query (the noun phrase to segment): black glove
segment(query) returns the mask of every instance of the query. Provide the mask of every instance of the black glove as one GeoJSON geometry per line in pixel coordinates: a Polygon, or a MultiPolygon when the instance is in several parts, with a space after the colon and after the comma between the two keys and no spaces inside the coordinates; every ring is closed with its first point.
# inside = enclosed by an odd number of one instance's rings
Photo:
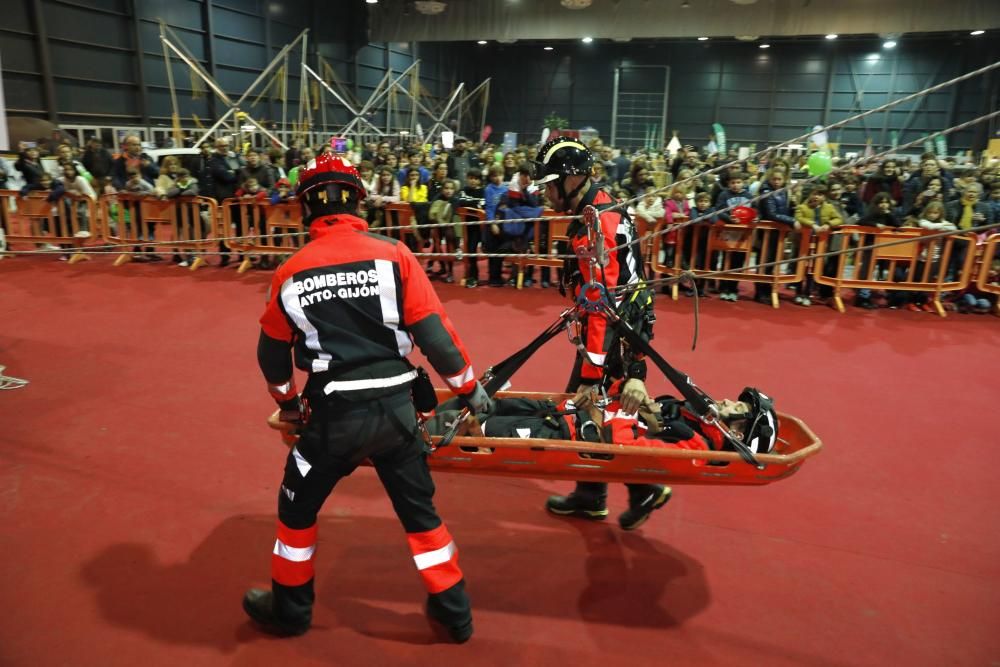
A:
{"type": "Polygon", "coordinates": [[[470,409],[473,414],[490,414],[494,408],[493,401],[487,394],[481,383],[477,381],[472,391],[459,397],[463,404],[470,409]]]}
{"type": "Polygon", "coordinates": [[[301,398],[297,397],[278,402],[279,408],[279,421],[300,426],[305,422],[304,406],[301,398]]]}

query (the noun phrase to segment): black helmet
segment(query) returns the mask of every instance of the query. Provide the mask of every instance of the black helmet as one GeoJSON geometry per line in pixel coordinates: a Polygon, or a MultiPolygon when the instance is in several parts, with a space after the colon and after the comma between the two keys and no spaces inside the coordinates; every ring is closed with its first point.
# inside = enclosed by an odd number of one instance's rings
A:
{"type": "Polygon", "coordinates": [[[585,145],[578,140],[566,137],[557,137],[546,142],[539,151],[535,164],[536,186],[570,175],[589,175],[593,162],[593,155],[585,145]]]}
{"type": "Polygon", "coordinates": [[[746,416],[747,426],[744,432],[743,441],[754,454],[771,453],[775,447],[778,429],[777,413],[774,409],[772,399],[755,388],[746,387],[739,396],[738,400],[747,403],[750,409],[746,416]]]}

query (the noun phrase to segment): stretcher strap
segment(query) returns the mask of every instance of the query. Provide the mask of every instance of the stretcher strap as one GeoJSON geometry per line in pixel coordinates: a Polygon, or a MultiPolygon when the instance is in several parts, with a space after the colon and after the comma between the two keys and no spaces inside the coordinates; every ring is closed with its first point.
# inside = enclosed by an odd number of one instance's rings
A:
{"type": "Polygon", "coordinates": [[[627,340],[632,347],[649,357],[684,397],[690,407],[700,418],[715,421],[722,431],[727,434],[727,438],[733,445],[744,461],[759,468],[763,467],[756,459],[752,451],[738,438],[731,434],[718,417],[718,413],[715,402],[708,395],[695,385],[689,376],[673,367],[645,340],[635,332],[627,322],[614,315],[613,324],[621,336],[627,340]]]}

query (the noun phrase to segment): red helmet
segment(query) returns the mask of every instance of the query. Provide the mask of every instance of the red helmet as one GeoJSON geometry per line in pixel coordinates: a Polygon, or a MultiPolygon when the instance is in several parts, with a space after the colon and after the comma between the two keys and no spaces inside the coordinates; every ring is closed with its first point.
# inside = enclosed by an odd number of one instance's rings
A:
{"type": "Polygon", "coordinates": [[[356,198],[360,200],[366,198],[366,192],[357,169],[347,160],[340,156],[327,153],[318,156],[299,171],[296,193],[297,198],[305,199],[310,191],[329,185],[352,188],[356,191],[356,198]]]}
{"type": "Polygon", "coordinates": [[[756,222],[758,213],[756,209],[746,206],[737,206],[729,212],[729,214],[731,221],[738,224],[751,224],[756,222]]]}

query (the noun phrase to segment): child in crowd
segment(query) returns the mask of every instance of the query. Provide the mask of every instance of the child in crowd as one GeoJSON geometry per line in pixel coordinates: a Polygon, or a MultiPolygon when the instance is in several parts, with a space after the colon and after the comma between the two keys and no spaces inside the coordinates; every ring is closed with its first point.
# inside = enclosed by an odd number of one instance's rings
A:
{"type": "MultiPolygon", "coordinates": [[[[482,227],[477,224],[463,226],[464,243],[467,254],[466,259],[466,270],[464,284],[466,288],[474,288],[478,286],[479,275],[477,254],[480,242],[484,241],[482,237],[482,227]]],[[[485,191],[482,185],[482,175],[478,169],[470,169],[467,173],[465,186],[455,198],[455,208],[483,209],[485,205],[485,191]]]]}
{"type": "MultiPolygon", "coordinates": [[[[294,196],[291,191],[289,182],[286,178],[281,178],[276,182],[275,187],[270,197],[270,204],[276,204],[288,202],[294,196]]],[[[366,188],[366,192],[372,192],[366,188]]]]}
{"type": "MultiPolygon", "coordinates": [[[[431,223],[445,224],[455,222],[454,205],[456,198],[457,183],[452,180],[446,180],[442,185],[439,193],[431,204],[428,217],[431,223]]],[[[459,242],[454,225],[437,228],[439,230],[435,235],[441,239],[441,251],[447,253],[454,252],[459,246],[459,242]]],[[[445,283],[454,283],[454,263],[450,259],[439,262],[439,270],[433,273],[432,277],[443,278],[445,283]]]]}
{"type": "MultiPolygon", "coordinates": [[[[539,189],[532,181],[532,170],[529,163],[523,162],[517,167],[517,171],[510,181],[497,209],[496,218],[504,221],[501,226],[501,234],[494,241],[499,241],[490,252],[502,252],[523,253],[529,250],[534,237],[535,225],[530,222],[517,222],[521,219],[540,217],[543,211],[539,189]]],[[[501,280],[502,258],[490,258],[489,263],[491,284],[501,280]]],[[[528,266],[525,271],[524,287],[530,287],[533,283],[533,267],[528,266]]],[[[540,243],[544,245],[547,241],[547,231],[542,229],[540,243]]],[[[541,279],[548,284],[549,271],[546,266],[541,279]]]]}
{"type": "MultiPolygon", "coordinates": [[[[740,224],[730,216],[730,212],[722,209],[729,209],[739,206],[746,206],[751,201],[744,187],[746,175],[739,171],[730,171],[728,178],[728,182],[725,188],[720,191],[716,199],[715,206],[718,218],[728,224],[740,224]]],[[[738,281],[730,280],[722,280],[720,284],[720,299],[734,302],[738,300],[738,281]]],[[[739,269],[745,261],[747,253],[737,252],[729,252],[733,269],[739,269]]]]}
{"type": "MultiPolygon", "coordinates": [[[[484,208],[487,220],[495,220],[497,209],[500,204],[502,197],[506,194],[507,186],[504,180],[504,172],[502,167],[495,165],[489,169],[489,179],[484,191],[484,208]]],[[[497,230],[493,234],[498,236],[500,232],[498,225],[490,225],[497,230]]]]}
{"type": "Polygon", "coordinates": [[[167,192],[172,189],[180,169],[180,164],[177,156],[166,156],[162,162],[159,175],[156,179],[154,188],[157,194],[162,197],[167,197],[167,192]]]}
{"type": "MultiPolygon", "coordinates": [[[[789,191],[786,187],[786,172],[783,166],[777,166],[767,172],[759,188],[760,199],[757,204],[761,220],[791,227],[795,226],[796,221],[792,213],[793,207],[789,191]]],[[[778,234],[773,231],[765,231],[757,240],[758,261],[765,264],[781,259],[782,250],[778,243],[778,234]]],[[[767,283],[755,283],[755,301],[759,303],[772,303],[772,285],[767,283]]],[[[765,274],[773,275],[779,268],[776,264],[762,269],[765,274]]],[[[792,247],[796,245],[793,240],[792,247]]]]}
{"type": "MultiPolygon", "coordinates": [[[[706,267],[708,239],[711,232],[709,225],[715,222],[714,209],[709,192],[705,191],[697,193],[694,197],[694,206],[690,210],[689,215],[691,220],[698,220],[697,224],[691,226],[686,230],[685,241],[682,251],[685,263],[690,256],[691,250],[688,244],[695,244],[694,267],[706,267]]],[[[695,281],[697,291],[700,296],[707,298],[704,278],[695,281]]],[[[695,290],[688,288],[684,290],[686,296],[694,296],[695,290]]],[[[711,263],[712,267],[716,265],[719,256],[717,252],[711,263]]],[[[661,290],[665,293],[669,293],[670,287],[666,285],[661,290]]]]}
{"type": "Polygon", "coordinates": [[[444,184],[448,179],[448,171],[447,162],[440,161],[435,164],[433,172],[427,181],[428,197],[429,201],[433,201],[437,196],[444,184]]]}
{"type": "Polygon", "coordinates": [[[373,163],[367,160],[364,160],[359,164],[358,168],[362,183],[369,197],[378,188],[378,176],[375,171],[373,163]]]}
{"type": "Polygon", "coordinates": [[[400,202],[400,186],[394,175],[393,171],[384,165],[377,172],[378,183],[376,188],[368,192],[368,196],[366,201],[369,214],[369,223],[372,229],[386,226],[384,209],[386,204],[400,202]]]}
{"type": "Polygon", "coordinates": [[[950,231],[958,229],[955,224],[945,219],[945,206],[940,200],[931,200],[924,208],[919,217],[917,225],[924,229],[936,231],[950,231]]]}
{"type": "Polygon", "coordinates": [[[243,183],[242,187],[235,192],[235,197],[243,199],[253,199],[259,203],[263,203],[268,200],[268,195],[265,189],[261,187],[257,179],[253,177],[249,177],[243,183]]]}
{"type": "MultiPolygon", "coordinates": [[[[862,226],[876,227],[881,230],[887,228],[898,228],[902,226],[902,222],[894,213],[894,201],[890,192],[879,192],[872,197],[866,215],[857,223],[862,226]]],[[[870,288],[858,289],[855,306],[867,309],[872,309],[876,307],[872,301],[870,288]]],[[[869,279],[869,266],[871,259],[871,251],[864,251],[862,255],[861,264],[858,276],[862,279],[869,279]]],[[[861,245],[872,245],[874,241],[874,235],[864,235],[861,239],[861,245]]],[[[872,277],[877,278],[880,267],[876,267],[872,277]]]]}
{"type": "Polygon", "coordinates": [[[750,198],[744,187],[746,176],[741,172],[734,172],[730,174],[728,181],[728,186],[720,191],[715,201],[715,208],[718,212],[718,218],[728,223],[732,221],[727,211],[721,210],[728,208],[739,206],[744,206],[750,204],[750,198]]]}
{"type": "MultiPolygon", "coordinates": [[[[420,182],[420,171],[415,167],[410,167],[407,171],[407,179],[400,189],[400,200],[410,204],[413,211],[416,224],[412,232],[418,248],[422,248],[426,240],[423,232],[419,230],[420,226],[425,225],[428,221],[429,202],[428,197],[428,188],[426,184],[420,182]]],[[[429,269],[432,262],[428,262],[429,269]]]]}
{"type": "Polygon", "coordinates": [[[431,176],[429,170],[422,166],[424,157],[421,151],[413,151],[408,156],[408,162],[397,173],[397,178],[401,186],[406,186],[410,169],[418,169],[420,183],[426,184],[431,176]]]}
{"type": "MultiPolygon", "coordinates": [[[[825,186],[820,185],[812,188],[803,203],[796,207],[794,223],[796,229],[809,228],[815,233],[827,232],[832,228],[842,225],[844,221],[833,204],[827,201],[827,190],[825,186]]],[[[811,296],[814,280],[811,273],[807,274],[794,300],[796,304],[806,307],[811,306],[811,296]]]]}
{"type": "Polygon", "coordinates": [[[127,178],[124,189],[125,192],[135,194],[154,194],[155,190],[154,186],[144,179],[139,168],[132,167],[126,171],[127,178]]]}
{"type": "Polygon", "coordinates": [[[173,182],[172,186],[165,191],[166,198],[175,198],[185,196],[197,196],[199,192],[198,183],[196,179],[192,176],[189,170],[180,167],[175,173],[176,178],[173,182]]]}

